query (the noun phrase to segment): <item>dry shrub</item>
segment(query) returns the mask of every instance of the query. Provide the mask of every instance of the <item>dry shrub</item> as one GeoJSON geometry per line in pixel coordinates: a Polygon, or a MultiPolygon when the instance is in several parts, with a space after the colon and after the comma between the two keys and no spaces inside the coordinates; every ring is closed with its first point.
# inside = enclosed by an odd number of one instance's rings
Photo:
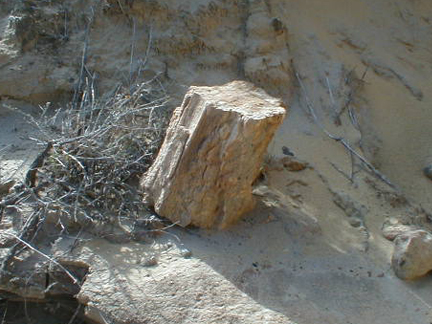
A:
{"type": "Polygon", "coordinates": [[[42,113],[36,118],[26,115],[39,130],[41,135],[36,141],[46,146],[45,151],[40,155],[26,178],[27,197],[19,200],[21,204],[31,204],[41,210],[41,217],[48,217],[62,228],[67,229],[75,225],[89,229],[100,228],[91,232],[105,233],[107,225],[124,228],[123,224],[133,225],[139,219],[141,225],[143,217],[148,217],[150,224],[153,217],[142,203],[138,179],[149,167],[162,141],[168,120],[169,112],[167,106],[168,100],[162,85],[157,78],[129,87],[119,87],[105,99],[96,99],[93,83],[88,80],[79,98],[66,107],[52,112],[48,105],[41,107],[42,113]]]}

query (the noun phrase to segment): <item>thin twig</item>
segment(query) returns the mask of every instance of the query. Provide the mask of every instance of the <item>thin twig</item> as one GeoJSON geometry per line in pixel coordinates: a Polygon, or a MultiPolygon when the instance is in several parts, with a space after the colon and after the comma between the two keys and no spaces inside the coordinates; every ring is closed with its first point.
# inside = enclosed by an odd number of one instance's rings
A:
{"type": "Polygon", "coordinates": [[[111,324],[105,317],[99,309],[98,312],[100,316],[100,317],[103,321],[104,324],[111,324]]]}
{"type": "Polygon", "coordinates": [[[72,273],[59,263],[55,260],[46,254],[40,251],[27,242],[23,240],[14,234],[5,232],[4,234],[11,236],[30,249],[48,260],[56,265],[65,272],[68,276],[73,282],[75,284],[80,285],[79,281],[72,273]]]}
{"type": "Polygon", "coordinates": [[[349,116],[352,124],[357,130],[361,129],[359,127],[359,124],[356,116],[354,111],[351,107],[351,105],[348,109],[349,116]]]}
{"type": "Polygon", "coordinates": [[[76,87],[72,101],[73,104],[76,108],[76,106],[78,99],[79,94],[81,90],[83,80],[84,76],[85,67],[87,60],[88,47],[89,37],[90,27],[93,21],[94,17],[93,7],[92,9],[92,14],[87,24],[85,32],[85,36],[83,50],[81,61],[80,75],[78,81],[77,87],[76,87]]]}
{"type": "Polygon", "coordinates": [[[48,142],[46,145],[45,149],[40,153],[37,156],[30,166],[25,176],[24,183],[26,186],[31,187],[35,187],[36,183],[36,175],[38,170],[43,164],[53,146],[53,142],[48,142]]]}
{"type": "Polygon", "coordinates": [[[353,182],[352,178],[344,171],[335,164],[336,163],[330,162],[330,165],[332,165],[332,167],[346,178],[350,181],[353,182]]]}
{"type": "Polygon", "coordinates": [[[377,177],[382,181],[394,189],[397,189],[395,185],[393,184],[380,172],[369,162],[362,156],[358,153],[342,138],[338,139],[334,139],[338,141],[355,156],[369,168],[375,175],[377,177]]]}
{"type": "Polygon", "coordinates": [[[79,303],[74,313],[70,319],[68,323],[69,324],[73,324],[73,323],[78,315],[81,309],[82,305],[80,304],[79,303]]]}
{"type": "Polygon", "coordinates": [[[10,145],[7,145],[1,149],[0,148],[0,152],[2,152],[6,150],[10,147],[12,146],[12,144],[8,144],[10,145]]]}
{"type": "Polygon", "coordinates": [[[152,25],[150,25],[149,29],[149,33],[147,46],[145,54],[144,60],[140,66],[139,69],[138,74],[140,74],[141,69],[145,68],[147,64],[149,58],[149,54],[151,49],[152,43],[152,25]]]}
{"type": "Polygon", "coordinates": [[[117,1],[117,2],[122,13],[126,16],[127,16],[120,1],[118,0],[117,1]]]}
{"type": "Polygon", "coordinates": [[[351,182],[354,182],[355,168],[355,161],[354,156],[352,152],[350,152],[351,167],[350,178],[351,182]]]}
{"type": "Polygon", "coordinates": [[[5,321],[8,310],[8,300],[6,300],[5,310],[4,311],[1,324],[5,324],[6,323],[5,321]]]}
{"type": "MultiPolygon", "coordinates": [[[[136,27],[135,18],[132,18],[132,22],[133,26],[132,28],[133,30],[131,43],[130,58],[129,78],[129,86],[132,87],[133,69],[134,55],[135,45],[136,31],[136,27]]],[[[131,88],[130,91],[131,92],[132,92],[131,88]]]]}
{"type": "Polygon", "coordinates": [[[331,106],[334,113],[335,118],[335,122],[337,125],[341,125],[341,121],[337,111],[336,108],[336,104],[331,87],[329,79],[326,74],[326,76],[325,77],[328,90],[331,103],[331,106]]]}
{"type": "Polygon", "coordinates": [[[307,106],[311,115],[315,122],[324,133],[330,138],[340,143],[352,154],[368,167],[370,171],[374,173],[376,177],[391,187],[395,189],[397,187],[393,184],[380,172],[369,162],[361,155],[355,151],[345,139],[341,137],[336,136],[327,131],[323,125],[318,119],[313,106],[311,102],[308,97],[306,90],[298,72],[294,72],[299,83],[306,101],[307,106]]]}
{"type": "MultiPolygon", "coordinates": [[[[21,230],[19,239],[23,239],[22,238],[26,239],[31,235],[30,233],[35,227],[38,221],[39,217],[39,210],[35,210],[28,218],[21,230]]],[[[19,244],[15,244],[8,252],[6,256],[3,259],[0,266],[0,277],[2,276],[1,275],[8,272],[7,270],[12,258],[16,256],[20,253],[19,248],[19,244]]],[[[9,235],[14,235],[7,232],[3,233],[9,235]]]]}
{"type": "Polygon", "coordinates": [[[67,14],[67,10],[65,7],[64,12],[64,26],[63,39],[66,40],[68,39],[68,30],[67,17],[68,19],[67,14]]]}
{"type": "MultiPolygon", "coordinates": [[[[361,78],[359,79],[357,84],[352,88],[350,90],[348,95],[348,99],[340,110],[338,117],[340,117],[346,110],[350,108],[351,104],[352,103],[357,92],[364,82],[364,78],[365,78],[369,68],[369,66],[367,66],[364,71],[361,78]]],[[[355,68],[353,68],[348,74],[348,75],[345,81],[348,84],[352,83],[351,82],[351,78],[355,70],[355,68]]]]}

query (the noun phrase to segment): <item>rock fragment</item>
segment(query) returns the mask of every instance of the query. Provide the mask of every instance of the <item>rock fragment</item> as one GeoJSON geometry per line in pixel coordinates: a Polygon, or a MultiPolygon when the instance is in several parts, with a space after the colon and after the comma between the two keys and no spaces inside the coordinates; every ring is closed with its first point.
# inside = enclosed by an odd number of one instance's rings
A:
{"type": "Polygon", "coordinates": [[[192,225],[207,228],[224,228],[233,223],[253,208],[255,203],[252,193],[252,185],[259,173],[267,147],[277,128],[282,122],[286,112],[281,101],[270,96],[262,90],[247,82],[234,81],[223,86],[207,87],[191,87],[184,99],[183,104],[174,111],[164,142],[154,163],[144,176],[141,183],[144,191],[144,201],[153,207],[159,215],[166,217],[182,226],[192,225]]]}
{"type": "Polygon", "coordinates": [[[415,279],[425,275],[432,269],[432,234],[424,230],[414,230],[403,233],[397,236],[394,241],[395,245],[392,260],[392,266],[397,276],[402,279],[407,280],[415,279]]]}
{"type": "Polygon", "coordinates": [[[432,180],[432,164],[427,166],[423,169],[423,171],[424,175],[431,180],[432,180]]]}
{"type": "Polygon", "coordinates": [[[305,170],[308,166],[308,163],[306,162],[301,161],[293,157],[291,157],[285,156],[287,157],[283,157],[281,161],[283,165],[286,170],[294,172],[301,171],[305,170]]]}
{"type": "Polygon", "coordinates": [[[384,237],[388,240],[393,241],[397,236],[405,233],[410,231],[418,229],[413,226],[403,224],[401,221],[395,218],[390,218],[385,221],[382,227],[382,232],[384,237]]]}

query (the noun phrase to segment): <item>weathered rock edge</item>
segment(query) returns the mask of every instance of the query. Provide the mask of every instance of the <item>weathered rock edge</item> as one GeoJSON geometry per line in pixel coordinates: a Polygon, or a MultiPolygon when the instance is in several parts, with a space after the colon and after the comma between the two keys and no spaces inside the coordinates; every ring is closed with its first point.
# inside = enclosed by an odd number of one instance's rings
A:
{"type": "Polygon", "coordinates": [[[285,116],[286,110],[281,100],[272,97],[252,84],[244,81],[234,81],[224,85],[212,87],[190,87],[180,107],[176,108],[171,119],[164,142],[153,165],[143,177],[141,182],[144,192],[144,202],[154,207],[157,213],[182,226],[192,225],[205,228],[225,228],[234,223],[245,213],[253,209],[255,202],[252,192],[252,185],[259,174],[267,147],[285,116]]]}
{"type": "Polygon", "coordinates": [[[395,244],[392,260],[392,266],[397,276],[402,279],[407,280],[411,280],[416,279],[425,275],[432,270],[432,234],[424,230],[411,230],[397,236],[394,242],[395,244]]]}

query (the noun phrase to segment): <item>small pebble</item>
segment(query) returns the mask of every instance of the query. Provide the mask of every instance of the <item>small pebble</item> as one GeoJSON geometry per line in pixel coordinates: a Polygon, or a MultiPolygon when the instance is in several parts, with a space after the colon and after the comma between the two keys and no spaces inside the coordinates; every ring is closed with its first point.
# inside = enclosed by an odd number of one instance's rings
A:
{"type": "Polygon", "coordinates": [[[277,18],[273,18],[271,22],[273,28],[275,32],[279,33],[283,31],[284,26],[282,22],[282,21],[277,18]]]}
{"type": "Polygon", "coordinates": [[[287,156],[294,156],[294,153],[290,151],[290,149],[288,147],[284,146],[282,148],[282,153],[287,156]]]}
{"type": "Polygon", "coordinates": [[[180,250],[180,255],[185,258],[190,258],[192,256],[192,252],[188,249],[184,248],[180,250]]]}
{"type": "Polygon", "coordinates": [[[142,266],[147,267],[149,267],[154,266],[158,264],[158,261],[156,257],[155,256],[151,256],[143,260],[142,265],[142,266]]]}
{"type": "Polygon", "coordinates": [[[356,218],[351,218],[350,217],[349,222],[351,226],[356,228],[361,226],[362,225],[362,221],[360,219],[356,218]]]}
{"type": "Polygon", "coordinates": [[[427,166],[423,169],[423,171],[424,175],[431,180],[432,180],[432,164],[427,166]]]}

